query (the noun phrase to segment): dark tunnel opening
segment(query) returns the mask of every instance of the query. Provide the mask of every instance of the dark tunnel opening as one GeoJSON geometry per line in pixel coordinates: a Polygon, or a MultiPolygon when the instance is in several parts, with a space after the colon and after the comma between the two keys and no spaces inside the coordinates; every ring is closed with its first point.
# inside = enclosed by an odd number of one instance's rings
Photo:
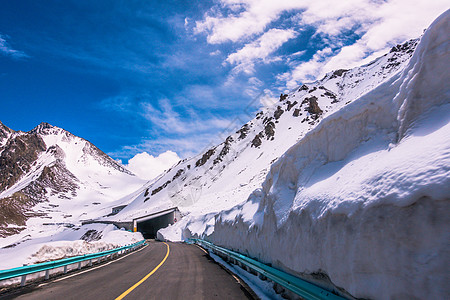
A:
{"type": "Polygon", "coordinates": [[[137,231],[141,232],[145,239],[155,239],[157,235],[157,232],[159,229],[167,227],[169,225],[174,223],[174,212],[170,212],[170,213],[150,219],[149,220],[141,221],[137,222],[137,231]]]}

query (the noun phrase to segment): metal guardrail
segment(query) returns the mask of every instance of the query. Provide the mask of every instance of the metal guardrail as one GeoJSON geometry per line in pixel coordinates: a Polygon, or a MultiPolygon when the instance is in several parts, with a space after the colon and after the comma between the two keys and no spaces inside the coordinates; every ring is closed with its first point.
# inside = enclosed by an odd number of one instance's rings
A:
{"type": "Polygon", "coordinates": [[[101,252],[83,255],[52,261],[32,265],[28,265],[20,267],[4,270],[0,270],[0,281],[13,278],[22,276],[22,280],[21,285],[23,286],[26,281],[26,275],[44,271],[46,271],[45,278],[48,279],[49,277],[49,270],[61,267],[64,267],[64,273],[67,273],[67,266],[69,265],[78,263],[78,269],[82,268],[80,263],[85,261],[90,260],[89,265],[92,265],[92,259],[97,259],[123,251],[125,252],[133,250],[141,246],[146,242],[143,239],[142,241],[129,245],[105,251],[101,252]]]}
{"type": "Polygon", "coordinates": [[[339,300],[346,299],[333,293],[285,272],[274,268],[236,252],[230,250],[223,247],[217,246],[210,242],[200,239],[189,239],[199,245],[233,259],[241,264],[262,275],[298,295],[306,299],[329,300],[339,300]]]}

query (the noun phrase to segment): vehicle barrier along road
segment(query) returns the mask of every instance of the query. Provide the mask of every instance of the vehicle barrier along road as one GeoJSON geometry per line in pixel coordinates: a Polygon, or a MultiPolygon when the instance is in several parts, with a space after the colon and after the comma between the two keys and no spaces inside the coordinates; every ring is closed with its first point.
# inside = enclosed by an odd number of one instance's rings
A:
{"type": "Polygon", "coordinates": [[[78,269],[82,268],[81,267],[81,262],[88,261],[89,259],[89,266],[91,266],[93,258],[100,262],[103,257],[107,257],[109,255],[112,260],[113,254],[121,254],[132,251],[144,245],[145,239],[136,243],[113,249],[101,252],[83,255],[52,261],[32,265],[28,265],[20,267],[4,270],[0,270],[0,281],[13,278],[22,276],[21,282],[21,286],[25,285],[26,281],[26,275],[44,271],[45,271],[45,279],[48,279],[50,274],[49,271],[56,268],[64,267],[64,273],[67,273],[67,266],[78,263],[78,269]]]}
{"type": "Polygon", "coordinates": [[[217,246],[210,242],[200,239],[189,239],[193,242],[223,257],[224,256],[236,264],[240,264],[243,268],[248,268],[248,271],[258,273],[263,276],[280,285],[294,293],[306,299],[315,299],[319,300],[326,299],[331,300],[346,299],[333,293],[301,279],[285,272],[274,268],[236,252],[230,250],[223,247],[217,246]]]}

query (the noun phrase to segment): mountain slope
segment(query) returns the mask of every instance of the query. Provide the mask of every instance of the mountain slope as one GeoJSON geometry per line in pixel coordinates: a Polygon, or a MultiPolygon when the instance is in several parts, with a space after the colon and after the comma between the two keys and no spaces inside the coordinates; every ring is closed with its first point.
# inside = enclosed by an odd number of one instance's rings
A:
{"type": "MultiPolygon", "coordinates": [[[[326,75],[322,80],[302,86],[288,94],[280,96],[279,102],[258,112],[255,118],[242,126],[238,131],[224,138],[224,143],[210,147],[200,154],[190,159],[182,161],[167,172],[151,182],[147,186],[121,213],[109,219],[125,220],[161,209],[176,206],[187,216],[182,222],[186,222],[190,219],[207,219],[212,221],[214,213],[228,209],[245,200],[252,191],[261,185],[271,166],[281,155],[316,126],[322,119],[347,105],[362,95],[389,79],[407,64],[419,40],[412,40],[394,47],[391,52],[367,65],[349,70],[337,70],[326,75]]],[[[178,239],[182,238],[180,233],[178,239]]]]}
{"type": "MultiPolygon", "coordinates": [[[[111,203],[138,188],[146,182],[139,179],[89,142],[73,135],[63,129],[42,123],[29,132],[16,132],[0,123],[0,203],[1,207],[0,216],[0,236],[5,236],[19,232],[24,229],[26,221],[33,217],[32,221],[35,225],[45,223],[62,223],[73,224],[90,217],[96,217],[109,214],[111,203]]],[[[32,226],[27,226],[30,231],[32,226]]]]}
{"type": "Polygon", "coordinates": [[[272,167],[260,189],[256,189],[244,203],[215,216],[214,231],[203,232],[207,239],[251,256],[350,297],[373,299],[444,299],[449,295],[448,276],[449,254],[450,164],[450,76],[448,70],[450,66],[450,10],[436,20],[425,33],[408,65],[393,77],[326,119],[286,152],[272,167]]]}

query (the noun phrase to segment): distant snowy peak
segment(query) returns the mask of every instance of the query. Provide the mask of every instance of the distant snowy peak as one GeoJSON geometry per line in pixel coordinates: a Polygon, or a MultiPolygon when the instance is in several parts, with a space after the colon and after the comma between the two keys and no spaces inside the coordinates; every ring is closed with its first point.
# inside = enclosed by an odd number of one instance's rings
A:
{"type": "Polygon", "coordinates": [[[37,204],[52,198],[61,199],[71,199],[77,197],[80,192],[87,193],[86,191],[98,191],[98,197],[109,198],[107,190],[111,189],[111,185],[104,183],[112,180],[119,182],[119,178],[134,181],[135,176],[130,172],[88,141],[78,137],[63,129],[43,122],[29,132],[13,131],[0,122],[0,201],[2,208],[0,215],[0,236],[15,233],[8,224],[24,225],[27,218],[36,215],[32,208],[37,204]]]}
{"type": "Polygon", "coordinates": [[[45,122],[43,122],[37,126],[28,133],[33,134],[37,134],[41,136],[45,142],[48,148],[57,145],[66,149],[66,151],[71,152],[71,148],[80,148],[79,145],[83,145],[81,152],[79,152],[78,163],[84,162],[85,163],[89,163],[89,157],[95,157],[96,161],[103,166],[113,168],[118,171],[131,175],[135,175],[119,164],[94,145],[88,141],[78,137],[63,129],[49,124],[45,122]]]}
{"type": "Polygon", "coordinates": [[[43,134],[47,135],[53,133],[55,133],[59,131],[64,131],[63,129],[53,126],[48,123],[44,122],[41,123],[30,131],[29,133],[43,134]]]}

